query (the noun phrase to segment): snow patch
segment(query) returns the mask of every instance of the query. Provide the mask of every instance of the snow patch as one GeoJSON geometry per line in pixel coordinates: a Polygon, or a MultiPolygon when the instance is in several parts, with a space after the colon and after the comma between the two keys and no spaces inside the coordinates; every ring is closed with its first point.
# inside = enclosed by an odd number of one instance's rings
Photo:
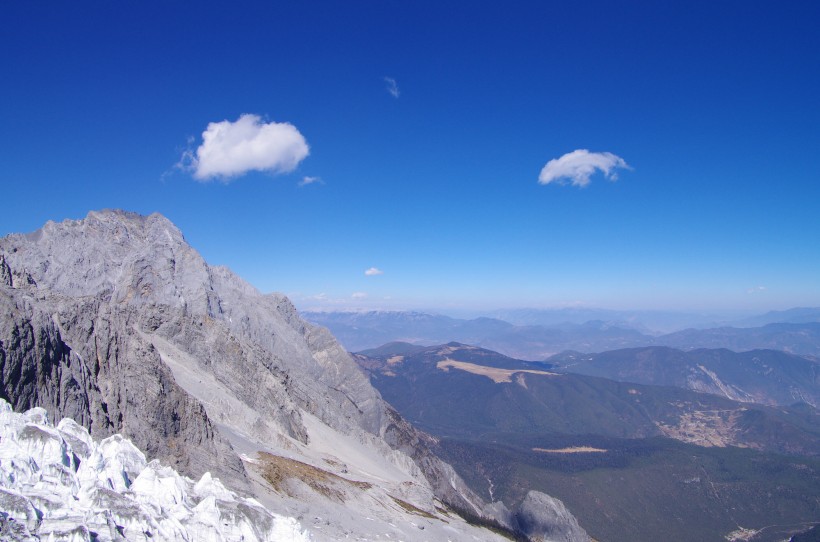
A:
{"type": "Polygon", "coordinates": [[[45,410],[36,408],[22,414],[14,413],[8,403],[0,399],[0,517],[14,540],[112,541],[117,540],[141,541],[206,542],[307,542],[312,538],[296,519],[271,513],[256,500],[239,497],[207,472],[197,483],[155,460],[147,463],[145,455],[128,440],[117,434],[96,443],[84,428],[69,419],[62,420],[56,428],[49,423],[45,410]]]}

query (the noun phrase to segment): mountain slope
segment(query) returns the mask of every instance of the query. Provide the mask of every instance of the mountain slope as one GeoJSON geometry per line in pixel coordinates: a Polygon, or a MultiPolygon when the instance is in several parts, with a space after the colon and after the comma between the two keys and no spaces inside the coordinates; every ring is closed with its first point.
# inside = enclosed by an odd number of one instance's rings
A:
{"type": "Polygon", "coordinates": [[[773,350],[759,350],[737,353],[724,349],[702,349],[683,351],[665,347],[648,347],[604,352],[597,354],[583,354],[568,352],[554,356],[548,360],[563,371],[607,378],[620,381],[654,385],[671,386],[724,396],[737,401],[786,406],[801,402],[817,407],[820,402],[820,362],[773,350]]]}
{"type": "MultiPolygon", "coordinates": [[[[369,538],[396,529],[390,525],[414,517],[413,509],[430,514],[429,529],[455,529],[457,538],[476,529],[437,510],[443,502],[480,516],[483,504],[429,448],[430,439],[402,420],[383,400],[328,331],[305,323],[285,296],[261,294],[225,268],[209,266],[168,219],[156,214],[147,217],[119,211],[91,212],[85,219],[50,222],[33,234],[16,234],[0,239],[0,393],[18,412],[41,405],[53,419],[72,417],[99,439],[121,432],[149,455],[196,479],[210,471],[236,492],[255,495],[269,504],[315,517],[338,514],[339,524],[308,526],[328,540],[357,532],[369,538]],[[287,469],[282,476],[290,482],[273,489],[265,474],[269,468],[253,458],[259,453],[312,465],[329,476],[355,476],[351,482],[338,482],[345,491],[327,491],[299,484],[298,469],[287,469]],[[412,507],[383,504],[396,498],[412,507]],[[362,521],[364,515],[375,519],[371,525],[362,521]],[[346,500],[360,505],[345,509],[346,500]],[[353,482],[367,484],[365,491],[353,482]]],[[[404,538],[420,538],[421,526],[404,538]]]]}
{"type": "Polygon", "coordinates": [[[733,401],[724,397],[677,388],[626,383],[590,376],[556,372],[549,364],[517,360],[477,347],[450,343],[402,355],[392,355],[383,349],[380,357],[356,356],[360,364],[371,376],[371,380],[389,402],[410,421],[437,435],[461,437],[484,433],[595,434],[619,438],[641,438],[664,435],[691,443],[713,446],[733,445],[775,452],[820,456],[820,421],[814,409],[775,409],[733,401]]]}

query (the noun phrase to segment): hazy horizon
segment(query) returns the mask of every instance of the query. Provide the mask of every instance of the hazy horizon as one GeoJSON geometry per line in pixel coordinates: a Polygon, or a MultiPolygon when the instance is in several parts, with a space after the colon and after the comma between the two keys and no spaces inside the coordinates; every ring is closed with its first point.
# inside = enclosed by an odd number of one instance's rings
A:
{"type": "Polygon", "coordinates": [[[583,324],[599,321],[619,326],[638,329],[646,332],[663,334],[690,328],[733,327],[757,327],[764,324],[760,320],[772,323],[783,321],[789,324],[789,317],[778,320],[779,313],[810,311],[813,316],[807,319],[799,319],[796,321],[820,321],[820,307],[792,307],[785,310],[760,311],[716,310],[691,311],[679,310],[608,309],[591,307],[562,307],[552,308],[512,307],[486,310],[470,309],[419,307],[410,309],[303,306],[297,305],[297,309],[308,316],[312,313],[339,314],[359,314],[366,316],[373,314],[419,314],[448,317],[458,320],[474,320],[480,318],[490,318],[504,321],[517,325],[532,325],[555,326],[565,324],[583,324]]]}
{"type": "Polygon", "coordinates": [[[760,310],[718,309],[660,309],[598,307],[589,305],[559,306],[507,306],[476,308],[460,307],[441,307],[421,305],[404,307],[384,306],[370,306],[342,305],[338,306],[317,304],[294,303],[300,311],[317,312],[344,312],[355,313],[378,312],[412,312],[444,315],[459,318],[488,316],[496,313],[518,311],[564,312],[639,313],[674,314],[703,315],[719,315],[727,317],[749,316],[800,308],[812,308],[810,307],[789,307],[785,309],[760,310]]]}

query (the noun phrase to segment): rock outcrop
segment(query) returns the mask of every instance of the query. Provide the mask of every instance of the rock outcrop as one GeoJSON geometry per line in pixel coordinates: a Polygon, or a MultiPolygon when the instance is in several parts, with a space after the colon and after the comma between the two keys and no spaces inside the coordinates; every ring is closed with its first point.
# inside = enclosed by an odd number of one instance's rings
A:
{"type": "Polygon", "coordinates": [[[243,465],[231,450],[229,443],[215,431],[203,406],[180,387],[152,344],[132,329],[139,316],[133,309],[111,305],[96,297],[84,296],[77,299],[53,294],[38,288],[0,289],[0,367],[2,379],[0,397],[8,400],[18,412],[37,406],[45,408],[53,418],[70,417],[89,429],[96,438],[103,438],[120,432],[152,456],[158,458],[191,476],[200,476],[208,470],[228,480],[235,489],[248,490],[243,465]]]}
{"type": "Polygon", "coordinates": [[[526,535],[534,542],[574,542],[589,541],[590,539],[586,532],[580,527],[575,517],[569,512],[561,501],[538,491],[529,491],[525,498],[516,511],[514,521],[518,530],[526,535]]]}

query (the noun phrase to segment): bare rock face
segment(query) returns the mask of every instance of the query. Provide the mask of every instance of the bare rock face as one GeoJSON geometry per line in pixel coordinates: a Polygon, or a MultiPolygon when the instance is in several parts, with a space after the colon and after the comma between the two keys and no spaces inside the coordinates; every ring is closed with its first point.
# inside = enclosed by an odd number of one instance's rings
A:
{"type": "Polygon", "coordinates": [[[478,511],[484,505],[445,464],[429,451],[423,437],[391,410],[328,330],[305,323],[287,298],[278,294],[263,295],[226,268],[209,266],[185,241],[180,231],[162,215],[143,216],[119,211],[92,212],[83,220],[49,223],[32,234],[16,234],[0,239],[0,393],[18,412],[41,405],[53,419],[72,417],[99,440],[119,432],[148,454],[195,479],[210,471],[235,490],[247,491],[249,482],[244,466],[218,428],[225,427],[245,441],[269,443],[288,438],[306,445],[312,440],[306,416],[387,454],[392,448],[413,459],[441,500],[478,511]]]}
{"type": "Polygon", "coordinates": [[[538,491],[530,491],[517,509],[514,520],[517,524],[518,529],[534,542],[588,542],[590,539],[586,532],[580,527],[575,517],[569,512],[561,501],[538,491]]]}
{"type": "Polygon", "coordinates": [[[12,280],[10,267],[8,265],[5,260],[5,256],[0,253],[0,285],[5,286],[12,287],[12,280]]]}
{"type": "MultiPolygon", "coordinates": [[[[90,426],[92,421],[91,411],[99,411],[100,405],[91,405],[95,401],[99,402],[99,391],[93,382],[93,375],[80,359],[63,340],[61,334],[48,315],[23,302],[18,302],[5,291],[0,292],[0,364],[2,371],[3,393],[5,397],[12,400],[15,408],[21,411],[35,405],[46,407],[50,412],[62,412],[84,424],[90,426]]],[[[97,424],[108,424],[104,416],[97,418],[97,424]]]]}
{"type": "Polygon", "coordinates": [[[201,475],[209,470],[230,479],[238,489],[246,489],[244,468],[225,440],[215,433],[202,405],[179,387],[151,344],[136,334],[128,332],[130,319],[136,318],[134,312],[91,300],[76,302],[63,299],[55,307],[46,296],[31,297],[31,292],[0,289],[0,369],[2,373],[0,393],[18,412],[40,405],[53,417],[70,417],[101,438],[120,432],[130,438],[153,457],[158,457],[184,471],[201,475]]]}

